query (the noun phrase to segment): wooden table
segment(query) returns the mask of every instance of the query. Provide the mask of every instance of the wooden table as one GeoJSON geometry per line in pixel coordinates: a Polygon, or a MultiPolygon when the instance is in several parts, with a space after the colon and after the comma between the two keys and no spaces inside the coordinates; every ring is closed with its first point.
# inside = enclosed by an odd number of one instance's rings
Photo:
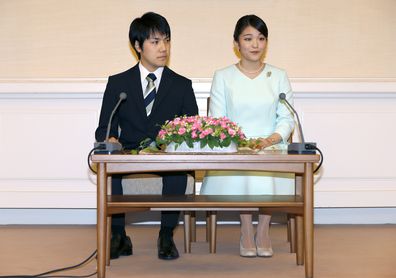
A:
{"type": "Polygon", "coordinates": [[[107,216],[115,212],[125,211],[129,208],[166,208],[225,207],[259,207],[274,208],[287,204],[296,204],[297,208],[300,204],[303,214],[304,236],[305,274],[307,278],[313,277],[313,263],[314,259],[313,246],[313,164],[319,161],[319,155],[289,155],[283,151],[269,151],[262,154],[257,154],[248,152],[229,154],[167,154],[163,153],[144,155],[108,155],[96,154],[92,156],[92,162],[96,162],[98,167],[97,178],[97,268],[99,278],[104,278],[106,269],[106,256],[107,226],[107,216]],[[302,176],[302,186],[301,195],[291,200],[283,200],[275,197],[271,199],[258,202],[254,198],[247,196],[252,202],[233,202],[221,200],[221,196],[217,198],[200,196],[195,197],[167,198],[153,196],[148,199],[144,200],[130,196],[107,196],[107,176],[113,174],[143,172],[174,171],[193,171],[196,170],[251,170],[295,173],[302,176]]]}

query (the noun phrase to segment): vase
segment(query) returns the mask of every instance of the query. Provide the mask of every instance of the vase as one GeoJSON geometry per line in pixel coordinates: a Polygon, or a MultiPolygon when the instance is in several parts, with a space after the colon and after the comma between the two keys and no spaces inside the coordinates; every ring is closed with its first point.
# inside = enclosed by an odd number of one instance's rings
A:
{"type": "Polygon", "coordinates": [[[176,143],[173,142],[166,146],[165,152],[172,153],[178,152],[182,153],[186,152],[191,153],[191,152],[198,153],[233,153],[238,151],[238,148],[235,142],[231,142],[231,144],[227,147],[217,147],[211,148],[207,145],[201,149],[200,142],[193,142],[193,146],[192,148],[188,146],[185,142],[181,143],[176,149],[176,143]]]}

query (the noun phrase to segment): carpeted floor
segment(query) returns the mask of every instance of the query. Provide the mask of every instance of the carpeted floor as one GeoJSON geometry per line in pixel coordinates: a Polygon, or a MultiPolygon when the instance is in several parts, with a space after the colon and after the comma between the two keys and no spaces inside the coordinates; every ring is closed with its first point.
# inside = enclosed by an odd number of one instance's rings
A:
{"type": "MultiPolygon", "coordinates": [[[[111,262],[111,267],[107,268],[107,277],[159,277],[163,278],[194,277],[237,277],[252,278],[257,277],[304,278],[304,267],[295,265],[295,255],[290,253],[286,238],[286,227],[282,225],[273,225],[270,231],[275,254],[273,258],[243,258],[239,256],[239,225],[219,225],[217,250],[217,254],[209,254],[203,225],[198,227],[198,242],[192,244],[192,254],[183,254],[183,238],[181,226],[176,233],[175,240],[182,257],[174,261],[162,261],[156,258],[156,241],[158,233],[158,226],[129,226],[127,232],[131,235],[134,246],[134,256],[122,257],[111,262]]],[[[344,278],[396,278],[396,225],[328,225],[326,226],[315,226],[315,252],[314,277],[327,278],[337,277],[344,278]]],[[[0,226],[0,275],[29,275],[41,273],[49,270],[79,264],[96,249],[96,232],[94,226],[0,226]]],[[[55,275],[82,275],[96,272],[96,261],[94,260],[77,270],[61,273],[55,275]]]]}

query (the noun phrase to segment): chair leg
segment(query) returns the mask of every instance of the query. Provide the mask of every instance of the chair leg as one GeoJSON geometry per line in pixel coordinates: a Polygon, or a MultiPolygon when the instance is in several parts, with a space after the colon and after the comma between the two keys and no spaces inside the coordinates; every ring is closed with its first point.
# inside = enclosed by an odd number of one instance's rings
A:
{"type": "Polygon", "coordinates": [[[208,211],[206,213],[206,242],[210,242],[210,230],[211,232],[210,224],[211,226],[210,219],[210,213],[212,212],[208,211]]]}
{"type": "Polygon", "coordinates": [[[290,216],[289,220],[288,221],[288,230],[290,246],[290,252],[292,253],[296,253],[296,220],[294,216],[290,216]]]}
{"type": "Polygon", "coordinates": [[[190,236],[191,230],[190,231],[191,223],[191,219],[190,212],[185,211],[184,214],[184,247],[185,253],[191,253],[191,240],[190,236]]]}
{"type": "Polygon", "coordinates": [[[106,265],[109,266],[110,266],[110,254],[111,236],[111,228],[112,220],[111,216],[109,216],[107,217],[106,238],[106,265]]]}
{"type": "Polygon", "coordinates": [[[291,222],[290,224],[290,216],[291,215],[287,214],[287,242],[290,242],[291,238],[291,232],[290,228],[291,230],[290,226],[291,222]]]}
{"type": "Polygon", "coordinates": [[[303,217],[301,216],[296,216],[296,255],[297,265],[303,265],[304,263],[304,238],[303,217]]]}
{"type": "Polygon", "coordinates": [[[217,230],[217,213],[215,212],[211,212],[210,215],[210,241],[209,245],[210,249],[210,253],[216,253],[216,248],[217,230]]]}
{"type": "Polygon", "coordinates": [[[190,228],[191,233],[190,234],[191,238],[191,242],[196,242],[196,213],[195,211],[191,211],[190,215],[191,219],[190,228]]]}

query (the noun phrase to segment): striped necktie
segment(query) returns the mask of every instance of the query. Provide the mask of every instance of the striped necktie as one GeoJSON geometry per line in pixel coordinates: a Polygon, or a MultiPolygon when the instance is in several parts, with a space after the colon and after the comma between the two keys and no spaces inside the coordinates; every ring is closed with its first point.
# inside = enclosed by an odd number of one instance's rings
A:
{"type": "Polygon", "coordinates": [[[155,98],[156,93],[156,89],[154,81],[156,80],[156,78],[155,74],[151,73],[150,72],[146,78],[146,79],[148,82],[148,84],[144,93],[144,102],[146,109],[147,116],[149,116],[151,112],[155,98]]]}

